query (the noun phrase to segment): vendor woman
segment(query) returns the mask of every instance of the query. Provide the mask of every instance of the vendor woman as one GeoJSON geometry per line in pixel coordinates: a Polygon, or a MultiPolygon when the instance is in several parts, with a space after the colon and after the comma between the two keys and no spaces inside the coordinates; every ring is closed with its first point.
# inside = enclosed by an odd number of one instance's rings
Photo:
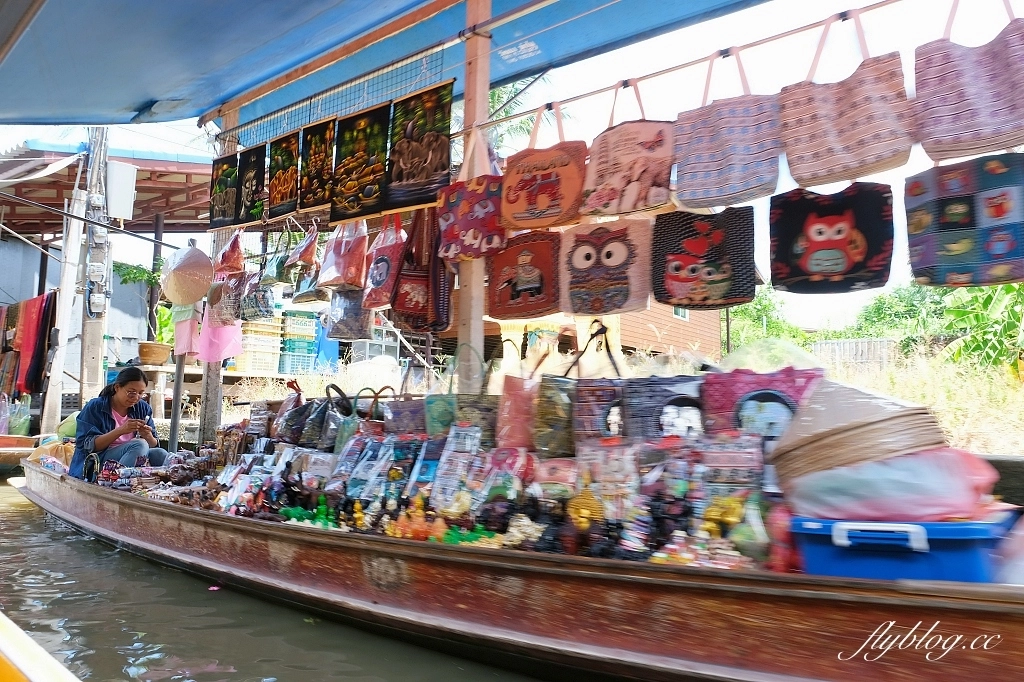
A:
{"type": "Polygon", "coordinates": [[[138,367],[127,367],[119,372],[114,382],[104,387],[97,398],[88,401],[77,417],[77,425],[74,456],[70,466],[70,475],[83,479],[87,456],[96,453],[100,464],[109,460],[117,460],[125,466],[135,466],[139,457],[147,457],[151,466],[162,466],[168,454],[166,450],[159,448],[150,406],[144,399],[148,385],[148,378],[138,367]]]}

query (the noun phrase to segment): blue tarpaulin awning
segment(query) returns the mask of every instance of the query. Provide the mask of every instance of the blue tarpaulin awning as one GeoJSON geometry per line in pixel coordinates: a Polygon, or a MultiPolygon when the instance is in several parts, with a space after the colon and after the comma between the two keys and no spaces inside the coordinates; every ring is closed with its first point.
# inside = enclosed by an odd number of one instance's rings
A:
{"type": "MultiPolygon", "coordinates": [[[[21,124],[115,123],[177,120],[201,115],[250,90],[409,13],[438,5],[424,0],[305,0],[299,3],[270,0],[175,0],[171,2],[112,0],[11,0],[0,7],[0,89],[4,94],[0,123],[21,124]]],[[[676,28],[763,2],[759,0],[557,0],[493,30],[491,65],[492,82],[508,82],[676,28]]],[[[465,3],[459,2],[397,33],[240,106],[241,124],[457,36],[466,26],[465,3]]],[[[462,76],[464,45],[456,44],[443,50],[444,78],[462,76]]],[[[492,14],[497,15],[525,4],[528,0],[492,0],[492,14]]]]}

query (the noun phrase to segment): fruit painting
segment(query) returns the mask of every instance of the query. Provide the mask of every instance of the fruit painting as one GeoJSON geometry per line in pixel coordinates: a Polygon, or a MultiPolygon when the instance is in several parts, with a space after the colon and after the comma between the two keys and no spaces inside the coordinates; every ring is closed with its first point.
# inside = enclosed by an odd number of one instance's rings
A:
{"type": "Polygon", "coordinates": [[[268,188],[269,194],[269,218],[275,218],[292,212],[297,208],[298,188],[298,174],[299,132],[294,132],[271,141],[270,145],[269,180],[268,188]]]}
{"type": "Polygon", "coordinates": [[[333,176],[334,138],[336,120],[333,119],[302,128],[302,140],[300,174],[299,208],[306,209],[329,204],[332,199],[333,176]]]}
{"type": "Polygon", "coordinates": [[[266,144],[243,151],[239,155],[238,170],[239,196],[237,214],[235,220],[236,224],[243,224],[262,220],[265,206],[266,164],[267,149],[266,144]]]}
{"type": "Polygon", "coordinates": [[[230,225],[234,223],[236,212],[238,180],[238,156],[235,154],[217,159],[213,162],[211,178],[210,197],[210,227],[215,228],[230,225]]]}
{"type": "Polygon", "coordinates": [[[335,159],[331,200],[331,221],[345,220],[378,212],[382,209],[387,181],[386,164],[391,108],[391,102],[339,120],[337,128],[335,159]]]}
{"type": "Polygon", "coordinates": [[[395,101],[391,127],[391,146],[388,161],[388,180],[386,203],[388,208],[401,208],[436,203],[438,190],[450,184],[450,135],[453,82],[449,82],[395,101]]]}

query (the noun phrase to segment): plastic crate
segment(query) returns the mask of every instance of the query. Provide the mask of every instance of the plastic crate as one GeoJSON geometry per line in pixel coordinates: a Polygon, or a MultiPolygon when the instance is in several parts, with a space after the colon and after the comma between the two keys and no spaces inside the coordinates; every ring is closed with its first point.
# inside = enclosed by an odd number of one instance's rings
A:
{"type": "Polygon", "coordinates": [[[995,569],[994,553],[999,543],[1006,535],[1017,517],[1015,513],[1003,512],[984,521],[962,522],[891,523],[828,520],[798,517],[792,519],[792,531],[804,558],[806,573],[819,575],[886,580],[914,579],[923,580],[945,580],[965,582],[993,582],[995,569]]]}
{"type": "Polygon", "coordinates": [[[316,350],[316,343],[315,339],[310,339],[303,337],[301,338],[285,338],[281,344],[281,350],[288,353],[305,354],[315,354],[316,350]]]}
{"type": "Polygon", "coordinates": [[[315,337],[317,321],[315,317],[307,318],[298,318],[286,317],[284,320],[284,333],[290,335],[298,335],[311,337],[315,337]]]}
{"type": "Polygon", "coordinates": [[[246,349],[234,358],[235,362],[235,371],[247,373],[270,374],[277,374],[280,363],[280,352],[275,351],[255,350],[246,349]]]}
{"type": "Polygon", "coordinates": [[[283,351],[280,355],[279,366],[279,373],[292,375],[312,372],[316,356],[311,354],[292,353],[283,351]]]}
{"type": "Polygon", "coordinates": [[[243,333],[242,340],[242,344],[243,350],[259,350],[273,352],[280,352],[281,348],[281,339],[280,335],[254,334],[243,333]]]}
{"type": "Polygon", "coordinates": [[[254,336],[273,336],[278,337],[281,335],[283,328],[280,321],[262,321],[242,322],[242,328],[243,336],[247,335],[254,336]]]}

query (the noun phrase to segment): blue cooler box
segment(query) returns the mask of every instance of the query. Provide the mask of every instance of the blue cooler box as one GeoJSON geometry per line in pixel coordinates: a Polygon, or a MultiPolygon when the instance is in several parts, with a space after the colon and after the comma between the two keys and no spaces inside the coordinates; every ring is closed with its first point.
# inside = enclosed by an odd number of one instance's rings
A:
{"type": "Polygon", "coordinates": [[[804,560],[806,573],[830,576],[888,580],[909,579],[972,582],[993,582],[995,571],[993,552],[1017,519],[1014,512],[1004,512],[984,521],[964,522],[897,523],[827,520],[802,517],[793,517],[791,528],[804,560]]]}

